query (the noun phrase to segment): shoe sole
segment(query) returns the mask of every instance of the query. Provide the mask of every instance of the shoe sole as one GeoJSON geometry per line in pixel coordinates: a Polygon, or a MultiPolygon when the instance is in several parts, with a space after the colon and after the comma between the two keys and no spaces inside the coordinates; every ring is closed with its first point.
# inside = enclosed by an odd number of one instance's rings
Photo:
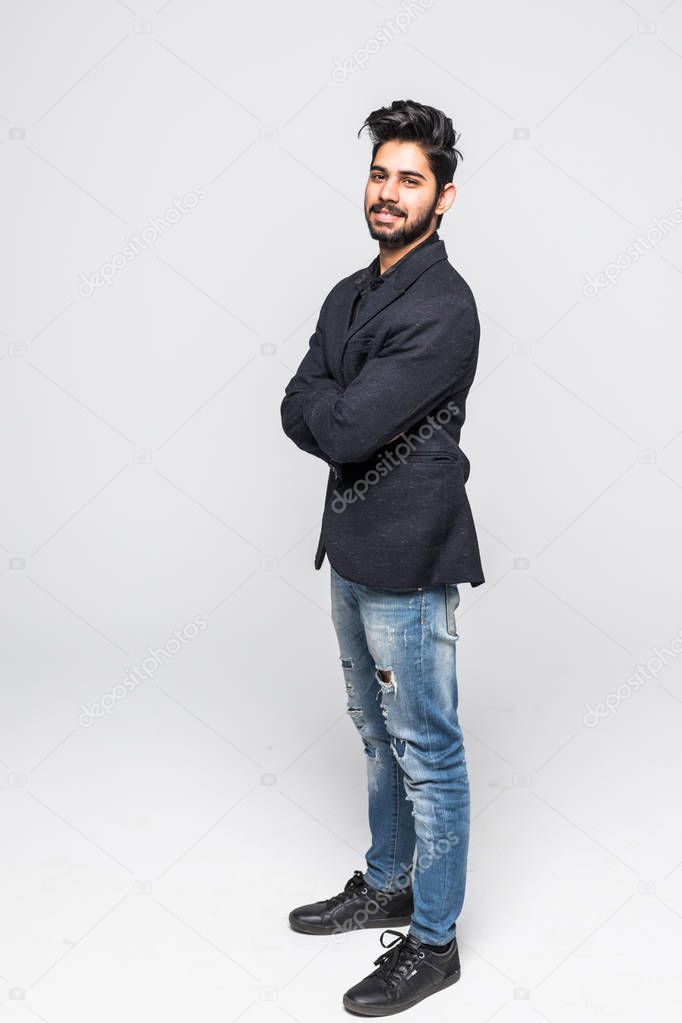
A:
{"type": "Polygon", "coordinates": [[[365,1016],[379,1016],[396,1014],[412,1007],[428,997],[456,983],[461,978],[461,969],[436,986],[417,997],[399,1006],[386,1008],[375,1006],[365,1006],[355,1003],[343,995],[343,1005],[346,1009],[354,1014],[365,1016]]]}
{"type": "Polygon", "coordinates": [[[303,924],[290,915],[289,922],[292,929],[298,932],[317,935],[340,934],[355,930],[363,930],[373,928],[383,928],[410,925],[412,915],[403,917],[368,920],[365,924],[356,924],[351,927],[338,926],[334,927],[310,924],[303,924]]]}

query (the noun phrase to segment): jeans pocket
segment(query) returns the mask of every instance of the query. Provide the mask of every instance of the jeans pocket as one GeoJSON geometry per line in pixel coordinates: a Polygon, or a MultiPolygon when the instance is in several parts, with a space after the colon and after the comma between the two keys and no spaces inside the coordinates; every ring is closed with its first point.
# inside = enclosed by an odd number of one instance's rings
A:
{"type": "Polygon", "coordinates": [[[460,602],[460,595],[458,585],[453,583],[444,583],[445,595],[446,625],[448,634],[456,639],[460,638],[456,627],[456,611],[460,602]]]}

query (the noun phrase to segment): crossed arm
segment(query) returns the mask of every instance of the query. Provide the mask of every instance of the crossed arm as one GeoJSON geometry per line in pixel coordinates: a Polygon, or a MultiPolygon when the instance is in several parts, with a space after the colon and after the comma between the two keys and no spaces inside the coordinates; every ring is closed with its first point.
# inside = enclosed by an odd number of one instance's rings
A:
{"type": "Polygon", "coordinates": [[[298,370],[285,389],[285,396],[280,407],[280,412],[283,429],[287,436],[301,449],[326,461],[330,461],[330,457],[319,445],[303,418],[303,401],[305,396],[313,393],[320,394],[329,386],[336,388],[336,383],[331,375],[324,356],[322,341],[322,323],[325,304],[323,304],[314,333],[310,339],[308,351],[299,366],[298,370]]]}
{"type": "Polygon", "coordinates": [[[433,299],[420,310],[419,318],[401,327],[388,337],[375,357],[367,361],[361,371],[344,390],[331,376],[324,359],[320,321],[310,343],[309,350],[286,389],[281,411],[284,430],[299,447],[326,460],[340,463],[362,462],[439,406],[449,395],[470,383],[475,369],[478,335],[478,324],[475,308],[469,303],[455,304],[450,300],[433,299]]]}

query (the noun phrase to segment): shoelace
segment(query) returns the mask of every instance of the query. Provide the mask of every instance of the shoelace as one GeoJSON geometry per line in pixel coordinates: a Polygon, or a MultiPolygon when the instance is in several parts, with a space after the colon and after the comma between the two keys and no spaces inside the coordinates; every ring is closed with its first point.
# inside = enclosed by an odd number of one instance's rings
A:
{"type": "Polygon", "coordinates": [[[362,871],[355,870],[352,877],[347,882],[343,891],[326,900],[327,908],[332,908],[352,897],[357,893],[358,889],[367,891],[366,887],[363,888],[364,884],[364,877],[362,871]]]}
{"type": "Polygon", "coordinates": [[[379,974],[390,986],[394,986],[407,975],[417,961],[424,958],[425,954],[420,948],[416,939],[408,933],[404,934],[388,928],[382,932],[380,939],[382,946],[388,950],[377,958],[373,963],[379,967],[379,974]],[[396,935],[396,939],[388,945],[383,941],[386,934],[396,935]]]}

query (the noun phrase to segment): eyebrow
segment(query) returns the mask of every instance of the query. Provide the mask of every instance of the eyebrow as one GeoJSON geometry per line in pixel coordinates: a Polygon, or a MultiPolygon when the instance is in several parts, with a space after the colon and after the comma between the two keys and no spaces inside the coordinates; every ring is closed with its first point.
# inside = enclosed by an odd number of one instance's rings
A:
{"type": "MultiPolygon", "coordinates": [[[[403,176],[409,176],[419,178],[425,181],[427,180],[425,175],[415,171],[409,170],[402,170],[397,173],[403,176]]],[[[381,171],[385,173],[387,168],[377,164],[372,164],[369,171],[377,170],[381,171]]]]}

